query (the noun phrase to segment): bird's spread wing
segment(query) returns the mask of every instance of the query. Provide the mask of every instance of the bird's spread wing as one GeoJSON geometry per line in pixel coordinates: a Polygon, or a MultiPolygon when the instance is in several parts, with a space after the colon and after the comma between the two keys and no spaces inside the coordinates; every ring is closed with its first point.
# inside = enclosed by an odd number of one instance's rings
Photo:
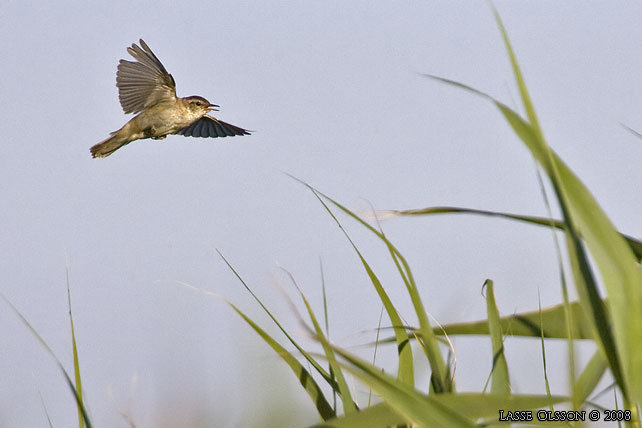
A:
{"type": "Polygon", "coordinates": [[[211,138],[246,135],[250,135],[250,132],[246,130],[224,122],[210,116],[206,115],[185,128],[180,129],[175,133],[188,137],[196,137],[211,138]]]}
{"type": "Polygon", "coordinates": [[[134,44],[126,50],[138,61],[134,62],[121,59],[117,70],[117,86],[119,90],[119,97],[121,105],[125,113],[137,113],[164,100],[176,99],[175,81],[145,42],[140,38],[140,47],[134,44]]]}

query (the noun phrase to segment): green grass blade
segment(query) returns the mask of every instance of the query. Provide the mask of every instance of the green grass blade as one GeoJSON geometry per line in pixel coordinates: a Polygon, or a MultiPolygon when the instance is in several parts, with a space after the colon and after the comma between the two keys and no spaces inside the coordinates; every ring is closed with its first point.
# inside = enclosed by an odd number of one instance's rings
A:
{"type": "Polygon", "coordinates": [[[348,415],[326,421],[321,423],[308,428],[369,428],[390,426],[405,423],[404,418],[396,413],[387,403],[383,402],[348,415]]]}
{"type": "MultiPolygon", "coordinates": [[[[569,207],[583,207],[576,210],[583,215],[594,215],[589,211],[594,210],[601,211],[593,199],[593,204],[587,204],[580,200],[572,200],[568,205],[564,195],[577,195],[581,193],[576,191],[563,191],[564,183],[573,183],[577,185],[576,189],[582,189],[586,190],[586,196],[592,197],[579,181],[559,158],[548,148],[538,141],[532,128],[515,113],[503,106],[502,111],[517,133],[537,157],[538,150],[546,152],[553,161],[554,168],[548,168],[548,172],[558,196],[558,200],[564,216],[568,250],[574,269],[575,284],[580,298],[580,303],[594,331],[594,336],[610,362],[610,367],[616,382],[626,390],[625,380],[623,374],[615,343],[614,334],[611,327],[611,322],[607,321],[606,311],[600,300],[599,291],[577,229],[570,213],[569,207]],[[565,179],[556,179],[563,176],[565,179]]],[[[604,246],[598,241],[592,240],[595,236],[591,230],[584,228],[583,234],[587,240],[587,244],[594,243],[592,247],[604,252],[604,246]]],[[[606,268],[614,268],[608,256],[598,258],[598,267],[606,262],[606,268]]],[[[617,249],[627,252],[630,259],[635,263],[632,253],[622,240],[622,245],[617,249]]],[[[621,238],[604,217],[606,223],[602,223],[603,227],[607,228],[611,227],[615,239],[621,238]]],[[[538,159],[546,170],[548,158],[538,159]]],[[[634,281],[633,275],[628,275],[628,281],[634,281]]],[[[607,248],[613,243],[603,241],[607,248]]],[[[603,273],[603,279],[610,278],[603,273]]],[[[619,276],[611,276],[611,280],[619,276]]],[[[619,267],[626,267],[621,263],[619,267]]],[[[594,223],[591,227],[597,227],[594,223]]]]}
{"type": "Polygon", "coordinates": [[[586,303],[585,308],[593,311],[594,322],[615,379],[622,389],[625,398],[639,404],[642,400],[642,289],[642,274],[632,253],[589,191],[564,163],[550,149],[545,140],[508,36],[499,15],[495,9],[495,16],[507,49],[530,126],[536,137],[524,141],[548,174],[556,190],[578,264],[585,281],[586,291],[591,298],[590,304],[586,303]],[[604,312],[596,302],[597,286],[593,282],[588,260],[583,253],[583,248],[578,235],[583,237],[601,273],[609,298],[612,330],[600,326],[604,312]],[[537,153],[546,152],[547,158],[538,158],[537,153]]]}
{"type": "Polygon", "coordinates": [[[355,251],[360,260],[384,307],[394,330],[395,337],[399,359],[398,378],[409,385],[414,385],[414,368],[412,352],[410,344],[410,339],[399,315],[395,307],[377,276],[347,232],[337,218],[332,212],[316,190],[307,184],[295,178],[311,190],[344,234],[355,251]]]}
{"type": "Polygon", "coordinates": [[[41,403],[43,407],[48,424],[49,428],[53,428],[53,425],[49,414],[43,398],[41,394],[39,393],[41,403]]]}
{"type": "Polygon", "coordinates": [[[83,410],[84,406],[82,390],[82,382],[80,373],[79,360],[75,335],[75,331],[74,327],[71,302],[68,269],[66,273],[69,315],[72,341],[73,363],[74,367],[75,387],[77,403],[78,419],[79,428],[84,428],[83,410]]]}
{"type": "MultiPolygon", "coordinates": [[[[568,330],[566,325],[564,304],[560,304],[539,310],[505,316],[500,319],[501,328],[504,335],[532,337],[557,338],[567,339],[568,330]]],[[[489,335],[488,323],[485,319],[481,321],[446,324],[441,326],[447,335],[489,335]]],[[[569,306],[573,321],[578,328],[575,338],[582,339],[592,339],[592,330],[587,321],[579,302],[571,302],[569,306]]],[[[442,334],[441,329],[434,329],[436,334],[442,334]]]]}
{"type": "MultiPolygon", "coordinates": [[[[569,298],[567,283],[563,263],[562,251],[558,236],[554,231],[553,226],[551,226],[552,235],[555,248],[555,253],[557,261],[564,308],[567,331],[568,366],[569,370],[568,378],[571,385],[575,385],[576,379],[575,345],[576,329],[569,298]]],[[[547,212],[549,220],[554,224],[550,201],[548,196],[540,170],[538,169],[536,173],[538,183],[547,212]]],[[[544,378],[547,395],[551,395],[546,362],[545,340],[541,335],[540,340],[542,352],[542,358],[544,373],[544,378]]],[[[581,400],[579,400],[574,388],[571,388],[572,394],[572,410],[577,410],[580,408],[581,400]]],[[[541,301],[538,289],[538,308],[540,312],[540,328],[541,326],[541,301]]],[[[554,410],[551,405],[550,410],[554,410]]]]}
{"type": "MultiPolygon", "coordinates": [[[[508,107],[484,94],[495,103],[518,136],[524,142],[552,180],[558,175],[557,185],[566,189],[558,192],[558,198],[563,210],[567,212],[566,220],[570,218],[569,213],[576,219],[577,229],[585,241],[599,268],[609,296],[608,302],[611,310],[611,322],[605,326],[599,321],[605,318],[594,301],[582,303],[586,311],[592,314],[589,320],[606,355],[617,356],[611,369],[619,384],[635,395],[634,401],[639,402],[642,392],[642,325],[639,321],[642,317],[642,299],[640,291],[642,276],[637,268],[636,260],[630,248],[612,225],[588,190],[556,154],[540,141],[532,127],[508,107]],[[612,325],[614,340],[609,339],[608,325],[612,325]],[[611,346],[613,342],[618,343],[618,351],[611,346]],[[549,157],[553,159],[551,168],[549,157]]],[[[574,234],[572,250],[582,267],[581,273],[584,277],[585,287],[592,287],[591,295],[597,295],[596,285],[592,278],[578,235],[574,234]]],[[[566,229],[571,231],[575,228],[567,222],[566,229]]],[[[437,78],[447,83],[447,79],[437,78]]],[[[458,87],[467,87],[458,83],[458,87]]],[[[481,92],[470,89],[476,93],[481,92]]]]}
{"type": "MultiPolygon", "coordinates": [[[[372,363],[373,367],[376,363],[377,351],[379,347],[380,342],[379,342],[381,330],[381,325],[383,318],[384,309],[382,305],[380,313],[379,319],[376,332],[376,336],[374,344],[372,363]]],[[[370,388],[369,393],[367,407],[371,406],[372,395],[372,391],[370,388]]]]}
{"type": "MultiPolygon", "coordinates": [[[[483,419],[488,423],[497,422],[500,409],[503,413],[537,409],[568,401],[568,397],[558,396],[532,395],[504,395],[469,393],[459,393],[457,394],[444,394],[434,395],[429,398],[455,411],[463,414],[472,420],[483,419]]],[[[308,428],[368,428],[388,426],[400,423],[404,420],[399,414],[386,403],[383,402],[354,414],[334,419],[315,425],[308,428]]],[[[567,425],[557,425],[549,420],[541,425],[554,427],[567,425]]],[[[537,412],[533,412],[535,420],[537,412]]],[[[499,426],[506,427],[505,423],[499,426]]]]}
{"type": "Polygon", "coordinates": [[[531,99],[529,94],[515,54],[500,16],[495,8],[493,6],[493,11],[496,22],[499,28],[505,45],[520,94],[528,120],[540,141],[544,141],[543,134],[531,99]]]}
{"type": "MultiPolygon", "coordinates": [[[[495,217],[503,218],[525,222],[530,224],[556,228],[564,231],[564,222],[543,217],[522,215],[493,211],[457,207],[439,206],[419,209],[401,210],[382,210],[377,212],[384,216],[415,216],[445,214],[470,214],[495,217]]],[[[624,234],[621,234],[633,252],[638,261],[642,261],[642,241],[624,234]]]]}
{"type": "Polygon", "coordinates": [[[508,368],[504,352],[504,344],[499,314],[496,304],[495,298],[493,281],[488,278],[485,282],[487,309],[489,335],[491,340],[493,356],[492,363],[492,370],[491,393],[496,394],[510,395],[511,392],[508,368]]]}
{"type": "Polygon", "coordinates": [[[283,360],[289,366],[296,376],[300,383],[306,391],[314,404],[319,414],[323,420],[329,420],[337,415],[326,399],[317,383],[310,374],[292,354],[283,347],[266,332],[262,329],[231,302],[227,302],[229,306],[249,324],[259,335],[283,360]]]}
{"type": "Polygon", "coordinates": [[[324,334],[323,331],[309,302],[302,291],[298,286],[292,275],[289,272],[285,271],[298,291],[307,311],[314,328],[316,336],[320,341],[323,347],[326,359],[328,360],[331,370],[335,377],[338,387],[338,392],[341,398],[345,414],[349,414],[354,412],[358,409],[354,401],[342,370],[336,359],[333,349],[329,344],[328,340],[324,334]]]}
{"type": "Polygon", "coordinates": [[[78,393],[71,378],[60,361],[46,342],[24,316],[19,312],[15,306],[2,295],[0,295],[3,299],[20,319],[55,361],[62,373],[75,399],[78,408],[81,409],[81,413],[83,421],[87,428],[91,428],[92,425],[82,401],[79,397],[78,393]]]}
{"type": "MultiPolygon", "coordinates": [[[[329,331],[329,321],[327,301],[327,295],[326,291],[324,271],[322,261],[320,258],[320,268],[322,291],[323,299],[324,317],[325,329],[326,335],[329,341],[330,336],[329,331]]],[[[333,387],[333,408],[336,413],[337,392],[333,387]]],[[[334,377],[334,373],[330,369],[330,375],[333,381],[336,382],[336,378],[334,377]]]]}
{"type": "Polygon", "coordinates": [[[84,423],[87,428],[92,428],[92,425],[90,421],[82,400],[79,397],[78,393],[75,388],[73,383],[67,372],[63,370],[67,383],[69,387],[74,395],[76,402],[77,407],[79,408],[81,413],[82,419],[84,423]]]}
{"type": "Polygon", "coordinates": [[[409,336],[396,309],[384,289],[380,281],[370,266],[357,248],[355,247],[361,262],[369,278],[374,286],[391,322],[394,333],[397,346],[397,353],[399,358],[398,379],[409,385],[414,385],[414,365],[409,336]]]}
{"type": "Polygon", "coordinates": [[[328,314],[327,295],[326,290],[324,273],[323,266],[320,259],[320,265],[321,283],[322,287],[323,309],[324,319],[325,333],[329,340],[329,319],[328,314]]]}
{"type": "MultiPolygon", "coordinates": [[[[546,394],[549,398],[551,395],[550,384],[549,382],[547,365],[545,340],[544,336],[540,333],[540,341],[542,357],[543,372],[546,394]]],[[[541,303],[541,301],[538,290],[538,304],[539,308],[538,311],[540,315],[540,331],[544,332],[543,331],[543,326],[541,303]]],[[[568,304],[566,304],[564,308],[568,309],[568,304]]],[[[550,410],[553,410],[552,405],[550,410]]]]}
{"type": "Polygon", "coordinates": [[[585,402],[594,391],[605,372],[608,366],[608,364],[603,354],[600,350],[594,352],[592,357],[578,378],[574,386],[574,392],[580,402],[585,402]]]}
{"type": "Polygon", "coordinates": [[[442,427],[446,428],[455,427],[476,427],[477,425],[471,420],[442,404],[434,398],[444,394],[428,396],[421,394],[406,384],[380,371],[380,369],[342,350],[335,348],[336,352],[350,363],[343,366],[369,386],[396,412],[403,417],[405,421],[422,427],[442,427]]]}
{"type": "MultiPolygon", "coordinates": [[[[330,406],[317,383],[308,371],[303,366],[292,353],[288,351],[237,307],[228,300],[219,295],[183,282],[176,282],[180,285],[201,293],[205,295],[218,298],[222,300],[234,310],[286,363],[292,370],[301,384],[309,395],[317,409],[322,419],[329,419],[337,415],[334,409],[330,406]]],[[[303,350],[295,343],[294,345],[304,356],[309,363],[315,367],[319,366],[324,373],[325,371],[312,356],[303,350]]],[[[243,280],[222,255],[220,255],[236,275],[239,280],[243,282],[243,280]]],[[[336,387],[327,379],[325,379],[334,389],[336,387]]],[[[278,326],[278,321],[274,321],[278,326]]]]}
{"type": "Polygon", "coordinates": [[[291,343],[315,369],[325,380],[332,388],[336,390],[337,386],[336,382],[330,373],[329,373],[296,342],[281,324],[256,295],[251,289],[245,281],[224,256],[221,252],[217,250],[219,255],[236,277],[257,302],[275,324],[291,343]]]}
{"type": "MultiPolygon", "coordinates": [[[[430,326],[429,320],[414,280],[414,278],[407,262],[403,256],[389,240],[385,236],[347,208],[328,196],[318,191],[308,184],[302,181],[292,177],[310,189],[315,195],[338,224],[338,221],[323,199],[328,201],[345,213],[354,219],[384,242],[389,250],[394,254],[397,265],[401,275],[405,283],[419,322],[421,333],[421,345],[425,348],[425,352],[428,357],[430,366],[432,371],[431,376],[431,385],[436,393],[451,391],[454,387],[450,377],[449,371],[439,348],[438,342],[430,326]]],[[[368,275],[372,271],[368,268],[368,275]]]]}
{"type": "Polygon", "coordinates": [[[634,129],[623,123],[620,123],[621,126],[632,134],[639,138],[642,138],[642,133],[639,132],[634,129]]]}
{"type": "Polygon", "coordinates": [[[451,409],[471,419],[484,419],[488,421],[497,421],[500,409],[506,411],[528,410],[542,408],[552,405],[568,401],[568,397],[562,396],[534,395],[496,394],[466,393],[459,393],[457,394],[448,394],[436,395],[432,397],[437,401],[451,409]]]}
{"type": "Polygon", "coordinates": [[[586,272],[589,268],[584,257],[578,257],[577,252],[582,250],[572,236],[566,233],[570,265],[575,277],[577,291],[585,314],[587,319],[592,320],[596,333],[600,340],[597,341],[599,347],[606,357],[617,384],[625,388],[622,370],[618,359],[618,355],[607,311],[603,301],[600,298],[598,292],[594,283],[586,284],[585,279],[592,281],[592,276],[586,272]]]}
{"type": "Polygon", "coordinates": [[[383,398],[385,403],[398,414],[407,420],[419,426],[477,426],[472,422],[481,418],[497,421],[499,410],[509,411],[535,409],[549,406],[553,404],[569,401],[568,397],[540,395],[485,394],[473,393],[446,393],[427,396],[409,387],[390,376],[383,373],[376,367],[352,355],[346,351],[335,347],[335,352],[343,357],[347,362],[344,366],[372,388],[383,398]]]}

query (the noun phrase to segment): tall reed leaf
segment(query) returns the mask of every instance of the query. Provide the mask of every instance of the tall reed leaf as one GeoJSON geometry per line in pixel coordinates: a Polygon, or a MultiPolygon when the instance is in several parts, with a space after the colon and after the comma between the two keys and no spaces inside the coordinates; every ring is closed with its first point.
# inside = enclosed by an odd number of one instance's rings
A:
{"type": "Polygon", "coordinates": [[[526,121],[504,104],[481,92],[460,83],[432,76],[441,81],[472,91],[492,101],[500,110],[515,132],[528,148],[550,178],[557,193],[559,203],[565,216],[564,223],[573,243],[572,250],[581,266],[582,281],[590,290],[578,293],[595,297],[598,293],[579,239],[580,235],[586,243],[599,269],[609,297],[610,319],[595,298],[588,301],[584,300],[582,304],[596,333],[595,337],[606,356],[616,381],[634,402],[639,402],[642,397],[642,285],[642,276],[636,265],[636,259],[628,245],[615,229],[588,190],[559,157],[546,144],[513,52],[500,20],[497,16],[507,48],[530,123],[526,121]]]}
{"type": "MultiPolygon", "coordinates": [[[[639,404],[642,399],[642,276],[632,252],[588,190],[575,175],[550,148],[545,140],[515,55],[500,17],[495,9],[495,16],[505,44],[529,122],[536,138],[521,138],[547,173],[558,193],[558,200],[565,216],[565,220],[584,278],[588,283],[592,276],[586,258],[582,259],[582,247],[574,233],[573,226],[577,227],[577,232],[585,241],[601,273],[609,298],[608,302],[611,308],[610,316],[607,322],[611,324],[617,347],[616,354],[619,364],[612,361],[611,349],[608,342],[611,329],[596,325],[614,376],[622,389],[625,397],[639,404]]],[[[590,306],[595,322],[600,323],[604,314],[600,309],[600,303],[590,306]]],[[[593,284],[586,283],[587,293],[591,295],[598,294],[593,284]]]]}

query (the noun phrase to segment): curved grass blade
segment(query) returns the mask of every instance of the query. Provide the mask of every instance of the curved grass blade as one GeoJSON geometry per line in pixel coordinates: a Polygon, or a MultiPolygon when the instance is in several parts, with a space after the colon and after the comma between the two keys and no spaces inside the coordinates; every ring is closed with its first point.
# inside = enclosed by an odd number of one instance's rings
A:
{"type": "MultiPolygon", "coordinates": [[[[183,282],[178,282],[178,284],[185,287],[199,292],[209,296],[218,298],[222,300],[227,304],[252,328],[256,331],[259,335],[291,368],[310,397],[315,405],[322,419],[329,419],[335,417],[336,413],[326,400],[320,388],[314,379],[310,374],[301,364],[294,355],[281,346],[281,345],[230,301],[219,295],[183,282]]],[[[318,364],[310,355],[306,353],[308,360],[318,364]]]]}
{"type": "Polygon", "coordinates": [[[399,359],[398,378],[409,385],[414,385],[414,366],[411,346],[409,336],[395,307],[377,276],[347,232],[337,218],[321,198],[316,190],[306,183],[294,177],[292,177],[310,189],[333,219],[343,233],[346,237],[358,256],[384,307],[394,330],[395,338],[399,359]]]}
{"type": "Polygon", "coordinates": [[[68,385],[75,399],[77,407],[80,409],[82,420],[87,428],[91,428],[92,425],[82,401],[79,396],[75,386],[69,375],[60,361],[56,356],[53,351],[45,341],[28,321],[4,295],[0,295],[3,299],[11,308],[35,337],[55,361],[63,374],[68,385]]]}
{"type": "Polygon", "coordinates": [[[314,404],[319,414],[324,421],[335,417],[336,413],[326,399],[318,385],[310,374],[292,354],[283,347],[266,332],[262,329],[231,302],[227,302],[233,310],[237,312],[283,360],[291,369],[297,377],[300,383],[306,391],[314,404]]]}
{"type": "MultiPolygon", "coordinates": [[[[537,225],[553,227],[564,231],[564,223],[558,220],[554,220],[543,217],[523,215],[501,212],[459,207],[439,206],[406,210],[381,210],[377,212],[384,216],[415,216],[445,214],[471,214],[503,218],[515,220],[537,225]]],[[[642,241],[627,235],[621,234],[635,255],[637,261],[642,261],[642,241]]]]}
{"type": "Polygon", "coordinates": [[[318,372],[332,388],[336,390],[337,386],[336,382],[330,374],[295,341],[271,312],[267,308],[251,289],[240,275],[218,249],[216,251],[229,268],[245,288],[252,296],[290,342],[318,372]]]}
{"type": "MultiPolygon", "coordinates": [[[[568,330],[565,324],[565,313],[564,304],[560,304],[542,310],[540,320],[540,311],[533,311],[501,317],[500,324],[504,335],[509,336],[536,337],[568,339],[568,330]]],[[[447,324],[432,330],[437,335],[489,335],[488,320],[479,321],[447,324]]],[[[569,306],[569,312],[577,331],[574,334],[573,339],[593,339],[592,330],[584,314],[580,302],[571,302],[569,306]]],[[[394,338],[384,338],[379,343],[389,343],[394,342],[394,338]]],[[[421,335],[418,329],[408,327],[415,334],[421,335]]]]}
{"type": "MultiPolygon", "coordinates": [[[[322,418],[325,420],[335,416],[336,414],[334,410],[327,401],[321,390],[310,374],[299,362],[296,358],[234,305],[230,302],[225,300],[268,344],[289,365],[312,400],[322,418]]],[[[272,314],[257,297],[238,273],[222,254],[221,252],[217,250],[218,254],[243,285],[260,305],[277,326],[293,345],[317,371],[332,388],[333,390],[338,391],[338,386],[334,378],[306,351],[292,338],[272,314]]]]}
{"type": "Polygon", "coordinates": [[[403,417],[405,421],[422,427],[448,428],[453,427],[477,427],[475,423],[461,414],[447,407],[435,398],[445,394],[438,394],[427,396],[419,393],[413,388],[389,375],[382,373],[380,369],[346,352],[335,347],[335,351],[350,363],[343,366],[369,386],[397,413],[403,417]]]}
{"type": "MultiPolygon", "coordinates": [[[[354,219],[384,242],[389,250],[394,254],[395,262],[407,288],[412,303],[419,321],[421,336],[421,343],[429,360],[431,371],[431,385],[435,392],[441,393],[453,390],[454,386],[451,380],[448,368],[439,348],[437,340],[430,326],[429,321],[410,268],[404,257],[385,236],[347,208],[303,181],[291,176],[291,177],[309,188],[315,195],[336,222],[340,225],[338,221],[323,199],[328,201],[354,219]]],[[[368,273],[373,272],[367,267],[368,273]]],[[[395,327],[395,331],[400,329],[395,327]]]]}
{"type": "Polygon", "coordinates": [[[341,397],[345,414],[349,414],[358,410],[350,392],[349,388],[342,371],[341,367],[337,362],[333,349],[330,345],[315,315],[309,302],[302,291],[298,286],[294,278],[289,272],[285,271],[298,291],[303,302],[306,307],[309,316],[315,331],[316,337],[319,338],[324,350],[325,356],[329,363],[331,371],[334,375],[337,382],[340,396],[341,397]]]}
{"type": "Polygon", "coordinates": [[[623,123],[620,123],[621,126],[628,131],[634,135],[639,138],[642,138],[642,133],[639,132],[634,129],[623,123]]]}
{"type": "Polygon", "coordinates": [[[473,421],[480,419],[497,420],[499,410],[509,411],[533,409],[545,407],[558,403],[569,401],[568,397],[558,396],[466,393],[446,393],[427,396],[411,388],[379,370],[378,368],[344,350],[334,347],[336,353],[340,355],[347,361],[345,367],[370,386],[383,398],[385,403],[395,412],[409,421],[419,426],[477,426],[473,421]]]}
{"type": "MultiPolygon", "coordinates": [[[[500,318],[500,323],[503,334],[515,336],[554,338],[566,339],[568,330],[566,326],[564,303],[544,309],[506,316],[500,318]]],[[[446,324],[442,326],[446,334],[451,335],[489,335],[488,324],[486,320],[472,322],[446,324]]],[[[578,301],[569,304],[570,313],[577,328],[575,339],[592,339],[592,331],[578,301]]],[[[441,334],[440,329],[434,329],[436,334],[441,334]]]]}

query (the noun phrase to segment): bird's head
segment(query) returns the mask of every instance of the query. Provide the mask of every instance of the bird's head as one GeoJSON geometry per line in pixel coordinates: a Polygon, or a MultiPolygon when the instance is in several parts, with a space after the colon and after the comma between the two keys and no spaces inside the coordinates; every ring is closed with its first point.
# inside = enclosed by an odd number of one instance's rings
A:
{"type": "Polygon", "coordinates": [[[210,111],[214,111],[218,110],[219,105],[214,105],[204,98],[199,96],[190,96],[182,99],[187,102],[187,106],[191,113],[202,113],[203,115],[210,111]]]}

